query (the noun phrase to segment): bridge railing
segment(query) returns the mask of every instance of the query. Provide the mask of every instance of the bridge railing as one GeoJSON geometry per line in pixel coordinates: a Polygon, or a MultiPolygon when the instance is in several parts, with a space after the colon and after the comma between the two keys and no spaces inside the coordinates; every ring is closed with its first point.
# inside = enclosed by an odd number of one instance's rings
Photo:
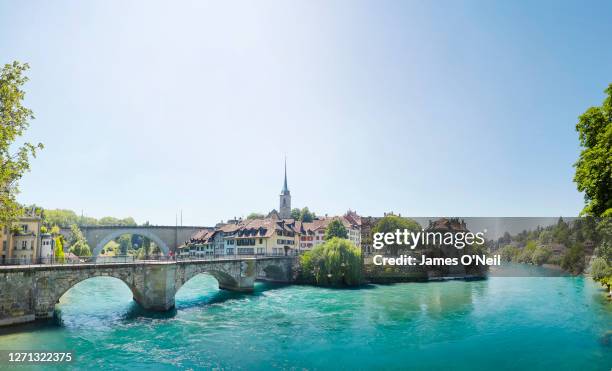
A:
{"type": "Polygon", "coordinates": [[[246,259],[279,258],[283,258],[300,255],[298,254],[236,254],[232,255],[220,254],[196,255],[191,256],[183,255],[153,255],[142,258],[131,255],[105,256],[76,256],[72,254],[63,258],[59,258],[52,256],[32,259],[28,258],[4,258],[0,260],[0,266],[31,265],[68,265],[91,264],[101,265],[108,264],[133,263],[144,262],[171,262],[194,261],[222,261],[246,259]]]}

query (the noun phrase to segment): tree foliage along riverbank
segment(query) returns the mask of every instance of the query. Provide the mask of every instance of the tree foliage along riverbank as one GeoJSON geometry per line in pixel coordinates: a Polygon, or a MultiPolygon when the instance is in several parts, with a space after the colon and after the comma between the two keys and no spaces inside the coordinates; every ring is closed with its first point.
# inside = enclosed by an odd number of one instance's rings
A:
{"type": "Polygon", "coordinates": [[[586,256],[593,255],[599,256],[598,251],[609,244],[612,233],[612,224],[610,218],[599,218],[587,217],[568,222],[559,217],[557,224],[543,228],[539,226],[534,230],[525,231],[513,236],[507,233],[498,240],[498,245],[503,246],[499,251],[503,261],[540,265],[548,263],[558,265],[569,272],[579,274],[585,271],[587,267],[586,256]]]}
{"type": "Polygon", "coordinates": [[[574,179],[577,185],[578,190],[584,193],[585,207],[580,214],[607,218],[601,221],[600,230],[603,239],[595,250],[596,259],[592,261],[591,271],[592,277],[606,286],[612,296],[612,248],[612,197],[612,82],[605,91],[606,97],[601,106],[590,107],[585,113],[580,116],[576,128],[579,135],[579,141],[582,149],[578,159],[574,165],[576,169],[574,179]]]}
{"type": "Polygon", "coordinates": [[[362,283],[362,267],[361,250],[348,240],[336,237],[333,237],[322,244],[303,254],[300,258],[300,263],[301,267],[300,278],[302,282],[322,286],[330,286],[334,287],[349,286],[356,286],[362,283]]]}
{"type": "Polygon", "coordinates": [[[0,71],[0,227],[5,226],[20,216],[23,211],[22,205],[17,202],[16,197],[18,193],[18,182],[26,172],[30,170],[29,158],[36,157],[36,151],[43,148],[42,143],[32,144],[28,142],[15,144],[15,141],[25,133],[29,126],[29,120],[34,118],[32,111],[22,105],[26,93],[21,89],[28,79],[24,72],[29,68],[28,64],[15,61],[11,64],[5,64],[0,71]]]}
{"type": "Polygon", "coordinates": [[[579,117],[579,121],[576,125],[576,129],[579,134],[579,141],[582,149],[575,166],[576,170],[574,178],[579,191],[584,192],[585,206],[581,214],[595,216],[612,217],[612,84],[604,91],[607,95],[602,105],[588,108],[586,112],[579,117]]]}

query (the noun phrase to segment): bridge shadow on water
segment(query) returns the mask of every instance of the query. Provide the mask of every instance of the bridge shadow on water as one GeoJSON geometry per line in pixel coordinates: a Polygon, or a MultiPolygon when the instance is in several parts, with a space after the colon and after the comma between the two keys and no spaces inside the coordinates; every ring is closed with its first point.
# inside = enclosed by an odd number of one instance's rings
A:
{"type": "Polygon", "coordinates": [[[56,308],[52,318],[37,320],[33,322],[0,327],[0,336],[23,332],[46,331],[56,331],[67,327],[80,326],[86,323],[90,325],[96,324],[101,326],[119,321],[126,323],[144,319],[159,320],[170,319],[176,316],[179,311],[187,309],[200,308],[233,301],[246,300],[259,300],[267,291],[285,289],[289,284],[276,283],[263,281],[257,281],[253,292],[237,292],[220,289],[212,277],[204,275],[186,285],[177,293],[175,307],[167,311],[157,311],[147,310],[131,299],[131,294],[125,285],[118,280],[105,278],[101,280],[85,282],[73,288],[67,298],[63,297],[61,305],[56,308]]]}
{"type": "Polygon", "coordinates": [[[135,302],[131,303],[127,311],[121,317],[122,320],[131,321],[144,318],[151,319],[169,319],[175,317],[180,310],[202,307],[223,303],[235,300],[256,300],[267,291],[283,289],[289,286],[289,284],[259,281],[255,285],[254,292],[238,292],[219,289],[185,297],[177,296],[174,308],[164,312],[154,311],[145,309],[135,302]]]}
{"type": "Polygon", "coordinates": [[[58,320],[54,316],[54,318],[43,319],[39,319],[33,322],[17,324],[5,326],[0,327],[0,337],[5,335],[9,335],[28,332],[33,332],[47,329],[48,330],[54,330],[61,326],[58,320]]]}
{"type": "Polygon", "coordinates": [[[278,283],[263,281],[257,281],[253,292],[239,292],[220,289],[194,297],[184,298],[177,298],[176,302],[176,306],[179,310],[182,309],[210,305],[219,304],[234,300],[255,300],[267,291],[283,289],[289,286],[288,284],[278,283]]]}

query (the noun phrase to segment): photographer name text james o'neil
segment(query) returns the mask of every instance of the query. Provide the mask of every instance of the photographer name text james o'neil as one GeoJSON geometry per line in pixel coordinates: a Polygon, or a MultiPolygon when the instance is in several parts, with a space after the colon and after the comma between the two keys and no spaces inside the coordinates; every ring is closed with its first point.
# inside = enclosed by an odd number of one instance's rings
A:
{"type": "Polygon", "coordinates": [[[395,257],[387,257],[380,255],[375,255],[372,262],[376,265],[407,266],[452,266],[463,265],[467,266],[472,264],[479,265],[497,266],[501,265],[501,255],[495,255],[491,256],[483,255],[463,255],[460,257],[449,257],[445,258],[437,257],[427,257],[425,254],[418,257],[407,255],[402,255],[395,257]]]}

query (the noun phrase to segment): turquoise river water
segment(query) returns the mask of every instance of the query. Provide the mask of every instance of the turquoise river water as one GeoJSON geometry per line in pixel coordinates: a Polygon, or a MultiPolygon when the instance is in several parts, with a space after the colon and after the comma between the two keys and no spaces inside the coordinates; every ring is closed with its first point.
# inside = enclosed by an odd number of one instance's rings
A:
{"type": "Polygon", "coordinates": [[[79,369],[189,369],[210,368],[233,369],[365,369],[494,370],[517,369],[542,370],[610,370],[612,366],[612,305],[605,299],[599,286],[586,277],[554,277],[491,278],[483,281],[462,281],[384,285],[371,285],[361,289],[340,290],[300,286],[281,286],[258,283],[255,294],[242,294],[219,291],[215,280],[206,274],[191,279],[176,295],[176,310],[165,314],[145,313],[132,301],[130,292],[123,282],[113,278],[93,278],[80,283],[63,295],[57,310],[57,318],[47,322],[0,329],[0,349],[69,350],[76,352],[76,361],[69,366],[79,369]]]}

